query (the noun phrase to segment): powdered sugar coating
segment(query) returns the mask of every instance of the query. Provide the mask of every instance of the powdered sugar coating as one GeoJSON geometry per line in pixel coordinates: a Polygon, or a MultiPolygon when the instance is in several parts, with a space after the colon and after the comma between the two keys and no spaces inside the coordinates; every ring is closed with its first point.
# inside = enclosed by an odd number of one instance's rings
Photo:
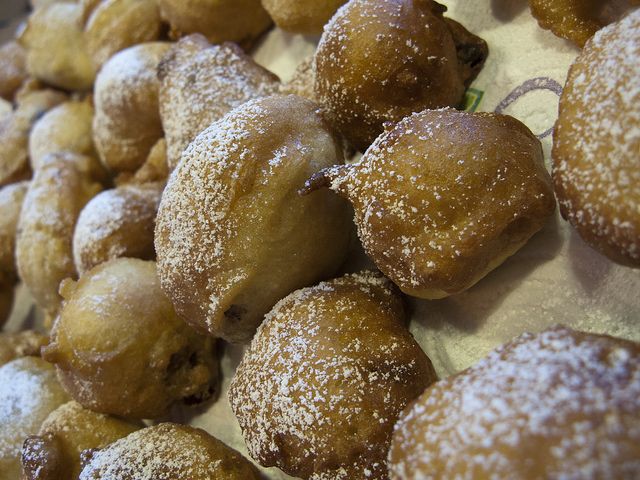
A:
{"type": "Polygon", "coordinates": [[[80,475],[79,480],[173,480],[177,478],[193,480],[259,480],[259,475],[253,466],[239,454],[202,430],[180,425],[165,423],[135,432],[103,449],[88,455],[89,459],[80,475]]]}
{"type": "Polygon", "coordinates": [[[160,93],[160,113],[167,143],[167,156],[170,169],[175,168],[184,150],[195,137],[212,123],[222,118],[227,112],[249,100],[266,96],[276,93],[279,82],[276,76],[257,64],[235,44],[210,45],[202,35],[196,34],[182,39],[166,54],[159,66],[158,73],[161,82],[160,93]]]}
{"type": "Polygon", "coordinates": [[[391,282],[378,273],[364,271],[296,291],[279,302],[265,318],[236,372],[229,389],[229,401],[238,420],[250,454],[264,466],[276,465],[291,475],[315,479],[387,478],[385,459],[392,427],[401,409],[436,378],[430,363],[406,328],[402,302],[391,282]]]}
{"type": "Polygon", "coordinates": [[[159,110],[158,99],[159,82],[157,78],[156,71],[159,61],[171,45],[166,42],[148,42],[131,47],[117,53],[106,62],[97,76],[95,86],[95,116],[93,122],[93,132],[95,145],[102,161],[107,167],[115,172],[134,171],[142,165],[154,144],[162,137],[162,127],[159,110]]]}
{"type": "Polygon", "coordinates": [[[581,479],[612,478],[637,478],[640,470],[640,348],[638,344],[608,337],[579,333],[564,327],[555,327],[536,335],[524,334],[494,352],[474,366],[431,387],[404,412],[396,426],[389,458],[392,479],[552,478],[581,479]]]}
{"type": "Polygon", "coordinates": [[[540,143],[524,125],[511,117],[486,113],[473,114],[446,109],[425,111],[407,117],[378,138],[358,163],[326,170],[307,183],[310,189],[325,185],[349,199],[354,206],[358,234],[366,251],[380,269],[406,293],[423,298],[440,298],[467,289],[512,254],[543,226],[555,207],[549,175],[544,167],[540,143]]]}
{"type": "Polygon", "coordinates": [[[343,161],[340,146],[313,103],[296,96],[274,96],[250,101],[237,108],[202,132],[186,149],[163,194],[158,214],[155,239],[159,273],[163,289],[172,300],[179,315],[190,324],[201,331],[236,342],[249,340],[265,313],[281,298],[292,290],[332,275],[344,259],[350,228],[347,204],[329,192],[301,199],[297,192],[308,176],[321,169],[343,161]]]}
{"type": "Polygon", "coordinates": [[[126,257],[146,259],[154,259],[153,236],[157,211],[163,188],[162,184],[152,183],[144,185],[127,185],[103,192],[92,199],[81,211],[74,231],[73,242],[74,263],[79,274],[82,274],[98,264],[115,258],[126,257]]]}
{"type": "Polygon", "coordinates": [[[556,128],[553,151],[555,187],[563,215],[574,225],[585,240],[612,259],[625,264],[640,265],[640,84],[640,9],[618,23],[602,29],[586,46],[570,70],[566,86],[560,102],[560,113],[556,128]]]}
{"type": "Polygon", "coordinates": [[[83,101],[77,100],[66,102],[50,110],[35,123],[29,136],[29,153],[31,166],[35,170],[40,166],[44,157],[49,153],[55,153],[61,151],[70,151],[85,155],[95,156],[96,154],[93,143],[92,124],[94,113],[93,105],[88,98],[83,101]]]}
{"type": "Polygon", "coordinates": [[[40,426],[49,413],[68,400],[68,396],[57,381],[54,368],[49,364],[37,357],[24,357],[8,363],[0,368],[0,427],[0,478],[8,480],[20,478],[20,452],[24,439],[29,435],[37,433],[40,426]]]}

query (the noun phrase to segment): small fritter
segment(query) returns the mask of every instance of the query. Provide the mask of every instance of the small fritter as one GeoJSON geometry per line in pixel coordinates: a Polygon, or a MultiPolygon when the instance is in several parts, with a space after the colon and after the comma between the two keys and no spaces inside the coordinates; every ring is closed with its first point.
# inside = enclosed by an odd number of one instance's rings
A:
{"type": "Polygon", "coordinates": [[[557,36],[571,41],[579,47],[583,47],[588,40],[601,28],[611,23],[619,20],[628,12],[640,4],[640,0],[529,0],[531,11],[541,27],[551,31],[557,36]]]}
{"type": "Polygon", "coordinates": [[[27,25],[18,40],[27,51],[27,71],[34,77],[56,87],[68,90],[78,90],[83,91],[90,90],[95,79],[96,71],[89,56],[81,27],[81,8],[78,4],[71,2],[56,2],[36,9],[29,17],[27,25]]]}
{"type": "Polygon", "coordinates": [[[162,423],[133,433],[101,450],[85,452],[86,463],[78,480],[154,480],[159,479],[218,480],[260,480],[261,476],[254,466],[240,454],[203,430],[184,425],[162,423]]]}
{"type": "Polygon", "coordinates": [[[108,60],[98,74],[95,87],[95,113],[93,125],[94,142],[101,159],[105,166],[115,173],[135,171],[144,163],[152,147],[163,135],[158,102],[159,83],[156,71],[160,60],[170,47],[168,42],[151,42],[137,45],[124,50],[116,54],[108,60]]]}
{"type": "Polygon", "coordinates": [[[150,260],[155,258],[154,241],[155,219],[163,188],[162,184],[152,183],[144,185],[127,185],[102,192],[89,201],[80,213],[74,233],[73,248],[74,260],[77,272],[81,275],[95,266],[115,258],[126,257],[150,260]]]}
{"type": "Polygon", "coordinates": [[[94,112],[90,97],[82,101],[74,100],[63,103],[48,111],[34,124],[29,139],[29,151],[31,166],[34,170],[38,169],[46,154],[67,151],[89,156],[96,156],[92,133],[92,124],[94,112]]]}
{"type": "Polygon", "coordinates": [[[63,102],[67,97],[62,93],[47,89],[43,90],[28,91],[18,97],[18,105],[15,111],[0,120],[0,187],[17,181],[29,179],[31,175],[28,153],[29,134],[35,122],[48,110],[63,102]]]}
{"type": "Polygon", "coordinates": [[[271,19],[258,0],[157,0],[162,18],[170,24],[172,36],[176,38],[193,33],[203,33],[211,43],[217,44],[229,41],[248,46],[271,25],[271,19]]]}
{"type": "Polygon", "coordinates": [[[51,343],[42,350],[44,359],[56,365],[59,377],[65,388],[78,403],[94,411],[131,418],[156,418],[166,413],[169,406],[175,402],[199,403],[211,397],[217,387],[218,369],[214,340],[197,334],[178,318],[169,300],[161,291],[155,263],[136,259],[120,258],[101,264],[83,275],[77,282],[65,281],[60,289],[65,301],[52,330],[51,343]]]}
{"type": "Polygon", "coordinates": [[[49,325],[57,313],[62,300],[58,292],[61,281],[69,277],[77,277],[73,261],[72,246],[73,233],[77,219],[84,205],[102,189],[102,185],[96,181],[92,174],[94,159],[68,152],[62,152],[45,157],[30,184],[20,214],[16,244],[16,258],[19,276],[35,299],[36,304],[45,312],[45,321],[49,325]]]}
{"type": "Polygon", "coordinates": [[[72,401],[62,405],[51,413],[42,424],[37,434],[29,437],[25,440],[22,450],[21,459],[24,471],[23,480],[46,480],[77,479],[81,470],[81,453],[88,449],[103,448],[116,441],[141,428],[143,424],[129,422],[115,417],[95,412],[85,409],[76,402],[72,401]]]}
{"type": "Polygon", "coordinates": [[[262,4],[278,27],[289,32],[305,34],[320,34],[324,26],[331,18],[335,13],[347,0],[326,0],[322,1],[312,0],[262,0],[262,4]]]}
{"type": "Polygon", "coordinates": [[[15,480],[21,478],[21,467],[20,456],[23,443],[28,436],[37,433],[42,423],[50,413],[61,405],[69,401],[68,396],[58,381],[54,367],[38,357],[28,356],[16,359],[0,367],[0,436],[0,480],[15,480]]]}
{"type": "Polygon", "coordinates": [[[154,41],[160,38],[162,27],[158,6],[156,0],[102,0],[91,9],[90,14],[86,13],[87,19],[84,25],[84,35],[89,55],[96,69],[99,70],[106,61],[116,53],[127,48],[141,43],[154,41]]]}

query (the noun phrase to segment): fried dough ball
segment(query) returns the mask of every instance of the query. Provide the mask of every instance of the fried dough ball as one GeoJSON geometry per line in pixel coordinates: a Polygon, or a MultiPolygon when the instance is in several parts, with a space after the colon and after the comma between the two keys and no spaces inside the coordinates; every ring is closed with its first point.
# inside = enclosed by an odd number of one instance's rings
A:
{"type": "Polygon", "coordinates": [[[17,109],[10,115],[0,119],[0,187],[12,183],[30,178],[31,174],[28,157],[28,147],[29,133],[37,119],[43,115],[46,111],[63,102],[66,98],[64,94],[51,90],[38,90],[26,92],[19,96],[17,109]]]}
{"type": "Polygon", "coordinates": [[[0,433],[0,480],[15,480],[20,478],[21,473],[20,454],[23,443],[27,436],[37,433],[42,423],[51,412],[70,399],[56,378],[55,368],[38,357],[30,356],[14,360],[0,367],[0,433]]]}
{"type": "Polygon", "coordinates": [[[280,85],[279,92],[283,94],[294,94],[310,100],[318,102],[318,100],[314,90],[315,72],[313,63],[314,59],[310,57],[299,64],[290,80],[287,82],[280,85]]]}
{"type": "Polygon", "coordinates": [[[155,263],[136,259],[120,258],[101,264],[83,275],[77,282],[67,281],[61,287],[61,294],[66,300],[52,330],[51,343],[43,349],[43,358],[56,365],[61,382],[74,399],[85,407],[98,412],[133,418],[155,418],[165,413],[171,404],[178,401],[193,403],[208,399],[216,388],[218,369],[214,340],[197,334],[178,318],[170,302],[160,289],[155,263]]]}
{"type": "Polygon", "coordinates": [[[509,478],[514,479],[553,478],[637,478],[640,472],[640,345],[612,337],[582,333],[563,327],[556,327],[535,335],[526,333],[496,350],[473,367],[435,384],[405,410],[395,428],[389,459],[392,480],[407,480],[429,478],[509,478]]]}
{"type": "Polygon", "coordinates": [[[15,94],[27,77],[26,66],[26,53],[23,47],[15,41],[11,41],[0,46],[0,97],[12,102],[15,94]]]}
{"type": "Polygon", "coordinates": [[[162,184],[155,183],[144,185],[127,185],[102,192],[93,198],[82,210],[75,228],[73,240],[73,251],[76,270],[81,275],[95,266],[112,259],[123,257],[139,258],[146,260],[155,258],[154,243],[154,235],[155,219],[163,188],[162,184]]]}
{"type": "Polygon", "coordinates": [[[261,476],[254,466],[239,453],[201,429],[170,423],[162,423],[133,433],[101,450],[93,452],[86,452],[87,462],[79,477],[80,480],[106,480],[116,478],[120,480],[132,480],[188,478],[190,480],[259,480],[261,476]]]}
{"type": "Polygon", "coordinates": [[[407,329],[402,299],[391,282],[378,273],[364,272],[347,276],[294,292],[278,303],[266,317],[237,369],[229,390],[229,401],[238,420],[250,454],[264,466],[277,466],[290,475],[307,479],[354,479],[358,478],[387,479],[386,459],[393,427],[401,410],[437,379],[431,363],[407,329]]]}
{"type": "Polygon", "coordinates": [[[596,31],[607,25],[620,19],[632,8],[640,4],[639,0],[529,0],[531,11],[541,28],[549,30],[557,36],[571,41],[579,47],[583,47],[596,31]]]}
{"type": "Polygon", "coordinates": [[[278,300],[293,290],[331,276],[344,261],[351,230],[348,205],[328,191],[301,199],[296,191],[304,184],[305,176],[343,161],[341,146],[312,102],[292,95],[267,97],[245,103],[202,132],[187,149],[167,185],[159,209],[155,237],[155,244],[162,287],[174,304],[179,315],[194,328],[232,342],[248,341],[265,315],[278,300]]]}
{"type": "Polygon", "coordinates": [[[32,330],[26,330],[16,333],[0,332],[0,366],[5,364],[17,358],[28,356],[33,356],[40,357],[40,348],[48,343],[48,336],[44,335],[32,330]]]}
{"type": "Polygon", "coordinates": [[[45,157],[30,184],[20,214],[16,244],[16,259],[20,277],[34,298],[37,305],[44,310],[47,324],[55,316],[62,300],[58,292],[60,282],[69,277],[77,277],[73,261],[72,246],[73,233],[77,219],[84,205],[103,188],[91,175],[93,159],[68,152],[61,152],[45,157]]]}
{"type": "Polygon", "coordinates": [[[431,0],[351,0],[346,6],[340,9],[325,29],[316,53],[316,71],[315,90],[321,104],[329,110],[333,122],[354,147],[364,151],[381,132],[385,122],[397,122],[412,113],[429,108],[456,106],[461,103],[465,90],[480,71],[488,54],[487,43],[470,33],[461,25],[441,15],[447,8],[431,0]]]}
{"type": "Polygon", "coordinates": [[[17,226],[21,208],[30,182],[24,181],[0,188],[0,285],[8,285],[13,286],[18,280],[15,256],[15,250],[17,226]]]}
{"type": "Polygon", "coordinates": [[[289,32],[305,34],[321,34],[324,26],[336,12],[347,0],[327,0],[323,1],[309,0],[262,0],[262,4],[278,27],[289,32]]]}
{"type": "Polygon", "coordinates": [[[163,135],[158,102],[159,83],[156,72],[159,61],[171,45],[163,42],[152,42],[138,45],[119,52],[106,62],[97,77],[95,88],[95,113],[93,127],[94,142],[103,164],[116,173],[135,171],[144,163],[152,147],[163,135]]]}
{"type": "Polygon", "coordinates": [[[550,177],[546,170],[540,143],[526,126],[512,117],[490,113],[473,114],[447,109],[418,113],[406,118],[377,139],[358,164],[334,167],[319,173],[308,184],[307,192],[326,185],[350,200],[354,207],[359,236],[366,251],[379,269],[409,295],[429,299],[442,298],[469,288],[523,246],[531,236],[542,228],[555,209],[550,177]]]}
{"type": "Polygon", "coordinates": [[[600,252],[616,262],[640,268],[640,117],[638,79],[640,75],[640,9],[620,22],[604,28],[587,44],[570,69],[566,85],[560,100],[559,115],[554,136],[553,155],[553,177],[562,215],[575,227],[582,238],[600,252]]]}
{"type": "Polygon", "coordinates": [[[75,152],[83,155],[96,156],[92,135],[92,123],[94,112],[90,97],[82,101],[74,100],[65,102],[50,110],[35,123],[29,137],[29,151],[31,166],[34,170],[38,169],[43,159],[47,154],[63,151],[75,152]]]}
{"type": "Polygon", "coordinates": [[[27,438],[23,445],[21,458],[24,471],[24,480],[48,480],[77,479],[81,470],[81,453],[88,449],[103,448],[141,428],[141,424],[133,423],[110,416],[85,409],[76,402],[72,401],[62,405],[51,413],[44,421],[37,434],[27,438]]]}
{"type": "Polygon", "coordinates": [[[157,0],[161,15],[171,26],[173,36],[177,38],[192,33],[203,33],[211,43],[217,44],[229,41],[248,45],[271,25],[271,19],[258,0],[157,0]]]}
{"type": "Polygon", "coordinates": [[[276,93],[279,82],[277,77],[256,63],[235,44],[210,45],[204,37],[198,34],[183,38],[167,53],[161,62],[158,71],[158,76],[161,82],[160,93],[160,112],[166,137],[169,169],[173,170],[179,161],[183,151],[196,136],[215,121],[220,119],[231,110],[249,100],[270,95],[276,93]]]}
{"type": "Polygon", "coordinates": [[[58,2],[36,9],[29,17],[27,26],[20,36],[19,41],[27,50],[27,70],[29,74],[51,85],[68,90],[90,90],[93,84],[96,73],[95,69],[88,54],[80,23],[81,9],[77,3],[58,2]]]}
{"type": "Polygon", "coordinates": [[[160,37],[162,26],[158,7],[155,0],[103,0],[92,11],[84,28],[84,36],[89,54],[97,71],[114,54],[128,47],[142,43],[156,40],[160,37]]]}

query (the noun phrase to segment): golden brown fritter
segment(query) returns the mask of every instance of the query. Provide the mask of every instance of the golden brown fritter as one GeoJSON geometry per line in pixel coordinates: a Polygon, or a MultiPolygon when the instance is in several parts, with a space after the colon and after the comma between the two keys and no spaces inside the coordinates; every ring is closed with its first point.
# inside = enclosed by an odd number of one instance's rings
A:
{"type": "Polygon", "coordinates": [[[98,412],[133,418],[155,418],[164,414],[170,405],[178,401],[196,403],[208,399],[216,389],[218,369],[214,340],[197,334],[178,318],[170,302],[160,289],[155,263],[134,259],[120,258],[101,264],[83,275],[77,282],[67,281],[60,288],[65,301],[51,334],[51,343],[43,349],[43,358],[56,365],[59,377],[65,388],[75,400],[85,407],[98,412]]]}
{"type": "Polygon", "coordinates": [[[530,479],[586,477],[593,478],[636,478],[640,470],[640,345],[611,337],[577,332],[564,327],[556,327],[535,335],[526,333],[496,350],[475,366],[435,384],[403,412],[395,428],[389,459],[392,480],[407,480],[427,478],[491,478],[530,479]]]}
{"type": "Polygon", "coordinates": [[[347,0],[326,0],[322,1],[312,0],[262,0],[262,4],[278,27],[288,32],[307,34],[320,34],[324,26],[341,6],[347,2],[347,0]]]}
{"type": "Polygon", "coordinates": [[[89,55],[96,69],[99,70],[106,61],[116,53],[131,46],[146,42],[154,41],[160,38],[162,31],[162,25],[156,0],[103,0],[92,8],[84,26],[84,37],[89,55]]]}
{"type": "Polygon", "coordinates": [[[221,119],[225,114],[249,100],[266,96],[276,93],[279,83],[276,76],[256,63],[236,45],[228,42],[221,45],[210,45],[202,35],[197,34],[183,38],[169,50],[160,63],[158,70],[158,76],[161,82],[160,91],[160,113],[167,143],[168,164],[172,171],[180,160],[182,153],[195,137],[214,122],[221,119]]]}
{"type": "Polygon", "coordinates": [[[27,71],[34,77],[56,87],[68,90],[90,90],[94,81],[96,72],[87,50],[81,27],[81,8],[78,4],[71,2],[56,2],[36,9],[29,17],[27,25],[18,40],[27,51],[27,71]]]}
{"type": "Polygon", "coordinates": [[[341,146],[312,102],[292,95],[267,97],[245,103],[202,132],[187,149],[164,191],[158,214],[155,242],[159,271],[163,289],[173,302],[180,317],[200,331],[234,342],[243,342],[250,339],[263,317],[278,300],[293,290],[333,275],[345,258],[351,229],[348,204],[330,192],[320,192],[301,199],[297,193],[306,178],[319,170],[343,161],[341,146]]]}
{"type": "Polygon", "coordinates": [[[41,90],[27,91],[19,95],[17,108],[13,113],[0,119],[0,187],[12,183],[31,178],[31,171],[28,156],[28,148],[29,134],[34,123],[48,110],[63,102],[67,97],[62,93],[47,89],[41,90]]]}
{"type": "Polygon", "coordinates": [[[579,47],[583,47],[596,31],[612,22],[619,20],[626,12],[640,4],[639,0],[529,0],[532,15],[538,20],[540,27],[551,31],[557,36],[571,41],[579,47]]]}
{"type": "Polygon", "coordinates": [[[90,98],[81,101],[75,100],[62,103],[44,114],[34,125],[29,136],[29,153],[31,166],[34,170],[38,169],[46,154],[67,151],[89,156],[96,156],[92,133],[92,124],[94,109],[90,98]]]}
{"type": "Polygon", "coordinates": [[[271,25],[271,19],[258,0],[157,0],[162,18],[168,22],[171,26],[173,38],[177,38],[193,33],[203,33],[211,43],[217,44],[229,41],[245,45],[250,44],[271,25]]]}
{"type": "Polygon", "coordinates": [[[545,168],[540,142],[525,125],[511,117],[489,113],[474,114],[446,109],[418,113],[406,118],[378,138],[357,164],[330,168],[315,176],[309,184],[307,192],[325,185],[348,198],[354,207],[359,236],[366,251],[379,269],[408,294],[422,298],[441,298],[467,289],[523,246],[532,235],[541,229],[555,209],[551,180],[545,168]]]}
{"type": "Polygon", "coordinates": [[[626,265],[640,267],[640,118],[638,80],[640,73],[640,9],[620,22],[604,28],[587,44],[572,66],[561,98],[553,145],[553,177],[562,215],[573,225],[584,240],[612,260],[626,265]]]}
{"type": "Polygon", "coordinates": [[[294,292],[278,303],[266,317],[237,369],[229,390],[229,401],[238,420],[251,455],[264,466],[277,466],[290,475],[307,479],[387,479],[386,459],[393,427],[401,410],[437,379],[431,363],[407,329],[402,299],[393,284],[379,273],[363,272],[347,276],[294,292]]]}
{"type": "Polygon", "coordinates": [[[116,441],[141,428],[142,424],[129,422],[112,416],[98,413],[85,409],[76,402],[72,401],[62,405],[51,413],[43,422],[37,434],[29,437],[25,440],[22,450],[21,459],[24,471],[24,480],[48,480],[77,479],[81,470],[81,452],[87,449],[103,448],[116,441]]]}
{"type": "Polygon", "coordinates": [[[151,42],[137,45],[124,50],[111,57],[99,72],[95,87],[95,113],[93,125],[94,142],[101,159],[105,166],[115,173],[135,171],[144,163],[152,147],[163,135],[158,102],[159,83],[156,72],[158,64],[171,45],[166,42],[151,42]]]}
{"type": "Polygon", "coordinates": [[[0,430],[0,480],[15,480],[20,478],[21,472],[20,456],[22,445],[27,436],[37,433],[42,423],[51,412],[70,399],[57,380],[54,367],[38,357],[26,356],[12,361],[0,367],[0,430]]]}
{"type": "Polygon", "coordinates": [[[203,430],[184,425],[162,423],[133,433],[101,450],[86,453],[87,462],[79,478],[81,480],[107,480],[116,478],[120,480],[144,480],[185,478],[191,480],[259,480],[261,476],[252,464],[240,454],[203,430]]]}
{"type": "Polygon", "coordinates": [[[91,158],[68,152],[62,152],[45,157],[30,184],[20,214],[16,244],[16,260],[20,278],[33,296],[36,303],[45,313],[46,323],[50,324],[57,313],[62,300],[58,292],[61,281],[69,277],[76,278],[76,272],[73,261],[72,246],[73,233],[77,219],[84,205],[103,188],[95,179],[92,170],[95,160],[91,158]]]}
{"type": "Polygon", "coordinates": [[[142,185],[126,185],[102,192],[89,201],[80,213],[74,233],[73,242],[74,263],[80,276],[95,266],[112,259],[126,257],[150,260],[155,258],[154,241],[155,220],[163,186],[157,183],[142,185]]]}
{"type": "Polygon", "coordinates": [[[321,104],[329,110],[331,120],[355,148],[364,151],[382,131],[384,122],[397,122],[411,114],[425,109],[460,105],[466,88],[480,71],[488,54],[487,43],[470,33],[461,25],[443,17],[445,7],[431,0],[351,0],[345,7],[341,8],[326,27],[315,55],[316,67],[315,90],[321,104]]]}

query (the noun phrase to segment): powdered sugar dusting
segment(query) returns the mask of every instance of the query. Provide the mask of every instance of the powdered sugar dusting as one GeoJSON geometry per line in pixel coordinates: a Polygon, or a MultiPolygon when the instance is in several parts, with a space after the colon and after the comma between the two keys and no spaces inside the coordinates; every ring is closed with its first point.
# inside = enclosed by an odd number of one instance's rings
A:
{"type": "Polygon", "coordinates": [[[640,261],[640,172],[638,161],[640,154],[640,39],[640,10],[636,10],[618,23],[602,29],[588,43],[571,70],[561,102],[553,152],[554,160],[554,177],[563,214],[592,242],[598,242],[620,253],[627,259],[635,263],[640,261]]]}
{"type": "Polygon", "coordinates": [[[135,432],[103,449],[94,453],[80,475],[80,480],[100,479],[109,480],[128,478],[139,480],[172,480],[178,478],[193,480],[215,479],[222,478],[251,480],[259,478],[247,461],[237,453],[203,431],[183,426],[165,423],[135,432]]]}
{"type": "Polygon", "coordinates": [[[73,252],[75,264],[79,274],[104,261],[125,256],[142,258],[151,257],[153,253],[153,233],[156,214],[162,191],[162,184],[153,184],[124,186],[103,192],[92,199],[81,211],[74,231],[73,242],[73,252]]]}
{"type": "Polygon", "coordinates": [[[405,291],[438,290],[451,293],[460,291],[487,269],[492,261],[526,240],[541,227],[554,208],[549,176],[544,167],[539,143],[523,125],[508,117],[492,114],[472,114],[445,109],[413,114],[379,137],[357,164],[326,170],[324,176],[331,189],[346,196],[354,205],[359,236],[365,248],[380,269],[405,291]],[[503,236],[511,224],[525,226],[503,236]]]}
{"type": "Polygon", "coordinates": [[[635,344],[611,338],[578,333],[563,327],[556,327],[537,335],[525,334],[497,350],[473,367],[432,387],[404,413],[397,425],[390,455],[392,479],[437,477],[466,479],[477,478],[633,478],[640,470],[638,451],[640,439],[640,348],[635,344]]]}
{"type": "Polygon", "coordinates": [[[179,41],[162,61],[159,68],[159,76],[161,80],[160,97],[160,111],[167,142],[167,155],[170,168],[175,168],[183,151],[195,137],[212,123],[220,119],[232,109],[249,100],[276,93],[279,83],[277,77],[257,64],[236,45],[231,43],[211,46],[201,35],[192,35],[179,41]]]}
{"type": "Polygon", "coordinates": [[[399,411],[434,378],[428,360],[402,325],[402,308],[390,282],[378,273],[362,272],[296,291],[278,303],[266,317],[237,371],[229,390],[229,401],[242,429],[250,453],[264,465],[276,465],[291,474],[316,479],[386,478],[386,466],[383,461],[388,445],[390,429],[399,411]]]}
{"type": "Polygon", "coordinates": [[[6,364],[0,368],[0,439],[0,469],[10,472],[19,473],[19,456],[23,441],[29,435],[35,434],[48,414],[68,399],[58,382],[56,378],[54,367],[39,358],[33,357],[24,357],[6,364]]]}
{"type": "MultiPolygon", "coordinates": [[[[171,175],[163,194],[158,213],[156,232],[156,246],[160,276],[163,285],[172,285],[177,277],[188,279],[219,265],[227,254],[223,246],[237,233],[234,221],[228,214],[233,206],[233,200],[243,164],[233,159],[245,159],[251,152],[243,145],[254,125],[262,125],[264,129],[274,121],[256,100],[247,103],[201,133],[186,149],[178,166],[171,175]],[[220,181],[221,177],[230,181],[220,181]]],[[[209,310],[215,311],[217,297],[244,277],[241,270],[229,273],[228,282],[211,284],[207,290],[213,305],[201,305],[205,318],[209,310]]],[[[192,292],[172,288],[171,293],[174,304],[188,303],[192,292]]]]}

